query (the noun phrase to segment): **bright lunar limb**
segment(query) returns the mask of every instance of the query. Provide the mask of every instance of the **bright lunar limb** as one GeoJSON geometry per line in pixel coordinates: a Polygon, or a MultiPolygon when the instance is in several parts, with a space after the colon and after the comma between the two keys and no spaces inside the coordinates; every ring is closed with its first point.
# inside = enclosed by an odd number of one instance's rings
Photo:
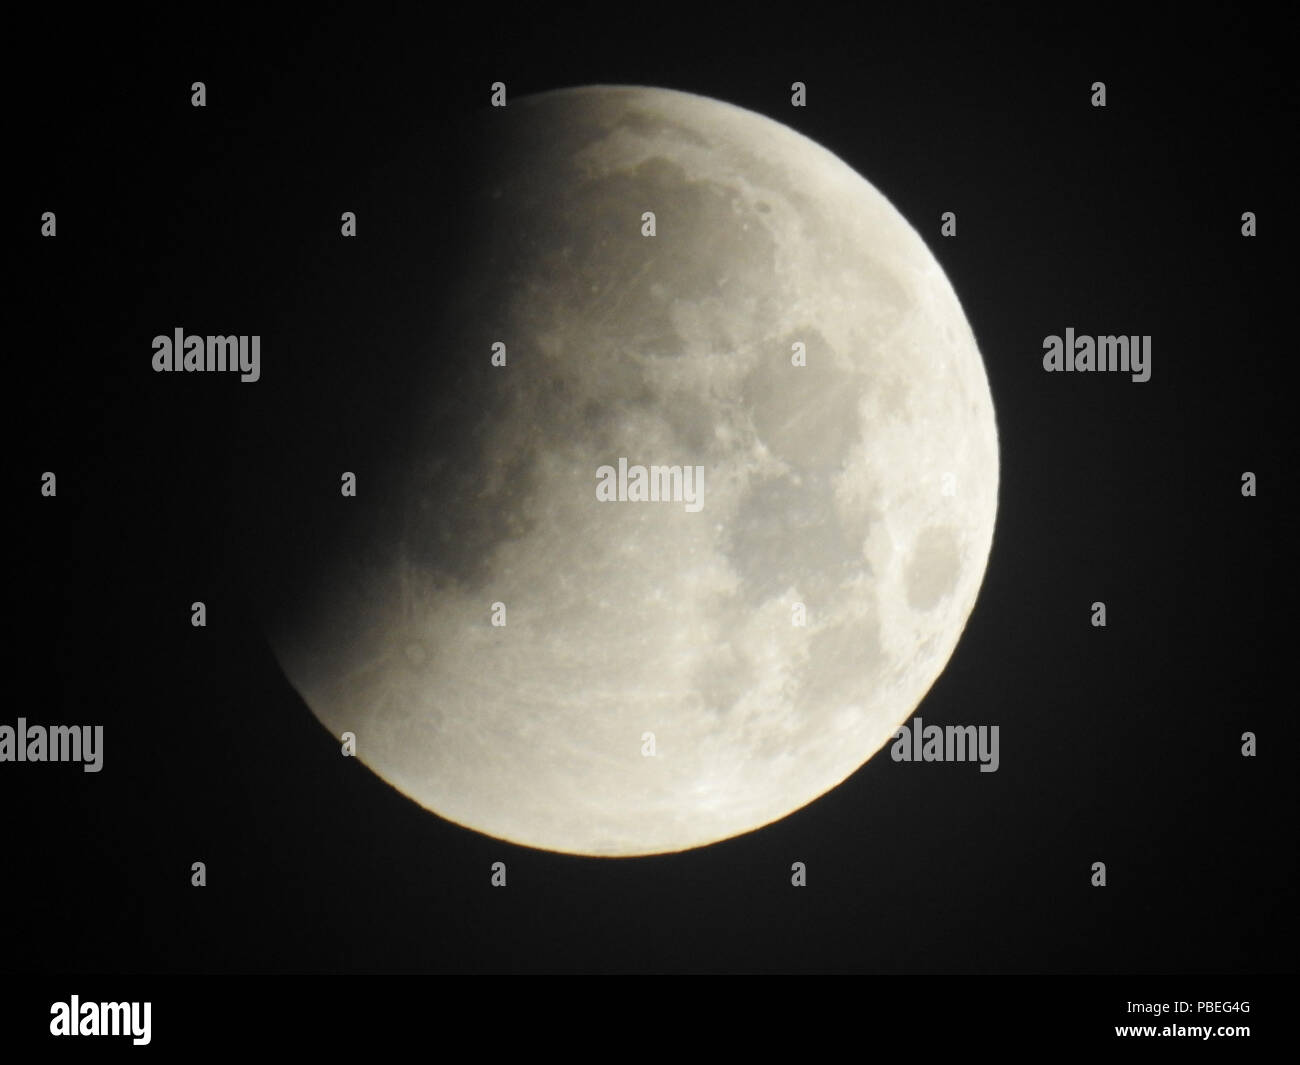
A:
{"type": "Polygon", "coordinates": [[[411,799],[451,821],[518,844],[578,854],[628,856],[681,850],[725,839],[780,819],[839,784],[891,739],[949,660],[975,602],[990,550],[998,491],[998,448],[992,403],[981,356],[953,289],[923,240],[878,190],[831,153],[781,123],[712,99],[663,89],[591,86],[519,99],[485,117],[492,146],[482,155],[475,256],[455,293],[430,293],[430,342],[385,360],[410,360],[413,390],[423,381],[421,359],[453,363],[370,503],[363,490],[350,505],[374,521],[320,572],[301,618],[271,633],[284,673],[334,736],[351,730],[362,762],[411,799]],[[597,499],[598,468],[631,464],[702,467],[702,505],[597,499]],[[496,341],[505,344],[505,366],[490,362],[496,341]]]}

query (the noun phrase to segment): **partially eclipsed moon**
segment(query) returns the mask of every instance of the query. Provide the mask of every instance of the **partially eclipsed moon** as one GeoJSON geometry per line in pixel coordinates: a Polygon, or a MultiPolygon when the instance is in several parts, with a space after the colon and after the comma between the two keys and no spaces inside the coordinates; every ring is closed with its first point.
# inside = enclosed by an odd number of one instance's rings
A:
{"type": "Polygon", "coordinates": [[[641,856],[717,842],[780,819],[840,783],[893,737],[948,661],[976,599],[992,541],[998,482],[997,437],[984,366],[953,289],[921,238],[876,189],[828,151],[774,120],[710,99],[657,88],[587,87],[520,99],[490,116],[498,149],[483,169],[480,249],[424,357],[458,364],[458,385],[438,391],[386,490],[348,504],[376,515],[372,528],[320,579],[313,617],[273,639],[288,677],[327,728],[356,733],[358,757],[402,793],[451,821],[523,845],[581,854],[641,856]],[[632,463],[704,467],[702,509],[692,513],[680,502],[598,502],[596,469],[632,463]],[[507,345],[506,367],[489,365],[493,342],[507,345]],[[505,626],[492,625],[493,603],[505,604],[505,626]],[[655,213],[655,235],[642,235],[646,211],[655,213]],[[806,366],[792,364],[796,343],[806,349],[806,366]]]}

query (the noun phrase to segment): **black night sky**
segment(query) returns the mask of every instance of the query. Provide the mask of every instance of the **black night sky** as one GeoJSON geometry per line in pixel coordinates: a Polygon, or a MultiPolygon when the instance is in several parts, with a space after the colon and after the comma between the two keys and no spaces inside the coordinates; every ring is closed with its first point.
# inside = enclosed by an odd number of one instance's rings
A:
{"type": "Polygon", "coordinates": [[[1285,375],[1293,357],[1280,262],[1293,246],[1295,95],[1274,27],[1233,9],[1174,31],[1157,19],[979,13],[882,18],[859,4],[832,15],[677,12],[594,4],[547,14],[474,5],[403,22],[337,11],[296,22],[229,18],[219,5],[194,22],[23,16],[10,41],[24,56],[7,71],[14,340],[8,370],[11,702],[3,719],[105,725],[105,769],[2,764],[4,973],[664,972],[1259,974],[1295,969],[1295,715],[1280,666],[1293,637],[1286,600],[1296,523],[1284,516],[1285,375]],[[254,618],[253,594],[278,576],[259,547],[272,539],[303,559],[326,551],[328,516],[276,505],[285,472],[334,493],[339,471],[376,460],[373,428],[400,399],[402,359],[427,358],[454,374],[456,357],[428,333],[474,227],[457,207],[476,176],[466,134],[499,79],[511,95],[594,82],[656,85],[710,95],[789,123],[857,168],[919,230],[948,273],[986,360],[1002,448],[999,518],[984,586],[955,655],[918,710],[927,721],[999,723],[1002,766],[892,763],[885,751],[824,797],[772,826],[704,849],[648,859],[581,859],[501,843],[434,817],[349,759],[282,676],[254,618]],[[151,337],[175,328],[262,335],[261,382],[151,373],[151,337]],[[1152,379],[1042,372],[1042,338],[1065,330],[1153,335],[1152,379]],[[357,241],[339,239],[341,210],[362,220],[357,241]],[[494,860],[508,862],[509,888],[488,887],[494,860]],[[43,470],[58,471],[58,498],[39,496],[43,470]],[[193,599],[208,603],[208,628],[188,624],[193,599]],[[938,236],[944,210],[958,213],[958,238],[938,236]],[[789,107],[793,80],[808,83],[808,107],[789,107]],[[807,862],[809,887],[791,889],[793,860],[807,862]],[[209,887],[190,888],[194,860],[207,862],[209,887]],[[38,235],[44,210],[57,211],[57,238],[38,235]],[[1108,627],[1088,624],[1093,600],[1107,602],[1108,627]],[[207,108],[189,106],[193,80],[207,83],[207,108]],[[1094,80],[1107,83],[1108,107],[1088,105],[1094,80]],[[1258,757],[1239,754],[1245,730],[1258,733],[1258,757]],[[1245,470],[1258,474],[1258,498],[1240,495],[1245,470]],[[1108,887],[1088,883],[1096,860],[1107,862],[1108,887]],[[1240,236],[1245,210],[1257,213],[1259,236],[1240,236]]]}

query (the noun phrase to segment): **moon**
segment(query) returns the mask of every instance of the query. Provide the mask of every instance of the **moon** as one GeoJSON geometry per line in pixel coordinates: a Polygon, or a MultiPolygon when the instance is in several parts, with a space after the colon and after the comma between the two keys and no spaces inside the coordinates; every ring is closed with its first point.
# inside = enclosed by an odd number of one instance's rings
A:
{"type": "Polygon", "coordinates": [[[473,157],[475,202],[442,206],[473,220],[474,244],[453,290],[429,294],[428,343],[375,358],[409,370],[414,419],[373,429],[395,439],[392,461],[359,475],[343,549],[315,569],[309,593],[271,639],[284,674],[332,734],[354,733],[357,758],[404,795],[449,821],[516,844],[579,855],[636,856],[698,848],[773,823],[836,787],[893,738],[948,662],[977,599],[995,528],[999,467],[994,411],[981,354],[954,290],[922,238],[876,188],[835,155],[780,122],[714,99],[654,87],[590,86],[516,99],[484,116],[485,148],[473,157]],[[620,464],[699,469],[698,501],[598,498],[599,469],[620,464]]]}

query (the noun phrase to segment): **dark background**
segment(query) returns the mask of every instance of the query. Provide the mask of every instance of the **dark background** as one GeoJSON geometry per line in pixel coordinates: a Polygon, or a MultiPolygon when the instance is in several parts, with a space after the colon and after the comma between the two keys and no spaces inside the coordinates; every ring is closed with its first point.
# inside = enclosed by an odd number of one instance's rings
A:
{"type": "Polygon", "coordinates": [[[917,10],[907,19],[846,6],[843,15],[600,5],[554,12],[473,5],[405,22],[339,10],[290,24],[213,10],[193,21],[27,15],[11,28],[7,94],[13,282],[7,376],[12,699],[0,722],[104,724],[105,766],[97,775],[73,765],[0,764],[0,908],[8,915],[2,972],[595,971],[1265,973],[1295,969],[1295,690],[1282,681],[1295,535],[1282,452],[1294,348],[1282,309],[1290,305],[1295,97],[1274,26],[1252,13],[1052,16],[917,10]],[[985,584],[955,656],[918,710],[928,722],[1000,724],[1001,766],[894,764],[884,751],[837,789],[775,825],[698,851],[645,859],[581,859],[512,846],[447,823],[407,800],[339,749],[281,675],[255,621],[251,598],[269,573],[259,541],[289,536],[305,557],[323,550],[321,526],[273,503],[286,471],[336,497],[339,471],[363,463],[410,359],[455,361],[430,333],[438,298],[473,230],[457,207],[474,178],[463,125],[484,111],[495,79],[511,94],[596,82],[660,85],[714,96],[787,122],[842,157],[885,194],[933,247],[959,295],[986,360],[1001,435],[1001,508],[985,584]],[[262,335],[262,381],[151,372],[151,337],[173,330],[262,335]],[[1043,373],[1041,338],[1065,330],[1153,335],[1152,379],[1043,373]],[[358,213],[358,239],[338,236],[341,211],[358,213]],[[942,211],[958,213],[958,238],[938,237],[942,211]],[[488,887],[494,860],[508,863],[509,888],[488,887]],[[1241,471],[1259,475],[1259,498],[1240,497],[1241,471]],[[38,495],[43,470],[59,474],[57,499],[38,495]],[[791,81],[808,83],[808,107],[789,107],[791,81]],[[38,236],[43,210],[58,212],[58,237],[38,236]],[[190,627],[189,603],[207,602],[208,628],[190,627]],[[808,889],[789,886],[793,860],[808,863],[808,889]],[[1260,236],[1240,237],[1242,211],[1257,212],[1260,236]],[[1259,757],[1239,756],[1245,729],[1259,734],[1259,757]],[[1108,628],[1088,624],[1093,600],[1107,602],[1108,628]],[[1089,106],[1092,81],[1107,82],[1108,107],[1089,106]],[[194,860],[207,862],[209,887],[189,886],[194,860]],[[192,81],[207,83],[207,108],[189,106],[192,81]],[[1107,862],[1109,886],[1089,886],[1095,860],[1107,862]]]}

